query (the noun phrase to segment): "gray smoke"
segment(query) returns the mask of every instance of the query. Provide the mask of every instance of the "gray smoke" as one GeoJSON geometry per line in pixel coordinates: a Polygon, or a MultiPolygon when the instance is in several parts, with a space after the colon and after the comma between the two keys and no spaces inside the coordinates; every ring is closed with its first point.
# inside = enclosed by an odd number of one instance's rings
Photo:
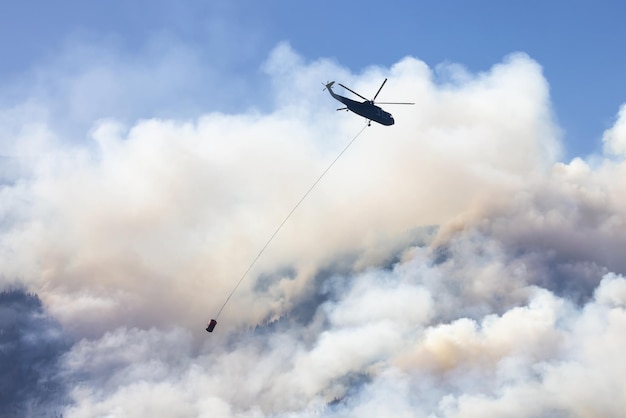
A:
{"type": "Polygon", "coordinates": [[[59,359],[72,346],[70,341],[57,321],[47,315],[38,297],[22,289],[4,290],[0,295],[0,416],[7,417],[30,416],[59,416],[63,406],[69,402],[68,392],[64,381],[60,375],[59,359]]]}
{"type": "MultiPolygon", "coordinates": [[[[63,405],[63,416],[172,416],[277,417],[298,416],[525,417],[548,416],[620,416],[624,408],[622,354],[626,348],[626,266],[623,255],[626,212],[623,110],[604,136],[604,154],[560,163],[560,130],[553,119],[548,86],[539,65],[523,53],[511,55],[485,73],[472,74],[455,64],[434,69],[409,56],[389,68],[372,67],[357,75],[326,59],[307,63],[285,43],[274,50],[263,69],[274,85],[276,104],[271,112],[209,113],[190,120],[151,119],[125,124],[109,117],[93,123],[88,142],[69,145],[49,125],[32,123],[5,139],[3,147],[16,165],[0,190],[0,277],[21,283],[40,297],[60,340],[74,343],[58,347],[38,369],[56,388],[41,403],[63,405]],[[321,81],[336,79],[360,92],[375,92],[383,78],[389,78],[380,100],[415,100],[416,106],[394,109],[394,127],[369,127],[282,228],[225,308],[212,335],[203,330],[280,221],[365,122],[353,115],[335,112],[329,95],[309,93],[321,81]]],[[[7,401],[23,408],[19,393],[30,393],[27,378],[7,401]]]]}

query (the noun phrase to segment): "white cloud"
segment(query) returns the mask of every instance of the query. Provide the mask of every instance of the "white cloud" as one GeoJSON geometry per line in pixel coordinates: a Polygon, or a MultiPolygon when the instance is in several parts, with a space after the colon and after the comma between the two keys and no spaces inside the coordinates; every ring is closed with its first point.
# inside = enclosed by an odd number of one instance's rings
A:
{"type": "Polygon", "coordinates": [[[626,304],[626,278],[613,274],[609,274],[603,278],[595,292],[595,299],[599,302],[609,304],[609,306],[617,306],[624,307],[626,304]]]}
{"type": "Polygon", "coordinates": [[[622,105],[619,111],[615,125],[604,132],[602,139],[604,146],[604,153],[622,156],[626,155],[626,105],[622,105]]]}

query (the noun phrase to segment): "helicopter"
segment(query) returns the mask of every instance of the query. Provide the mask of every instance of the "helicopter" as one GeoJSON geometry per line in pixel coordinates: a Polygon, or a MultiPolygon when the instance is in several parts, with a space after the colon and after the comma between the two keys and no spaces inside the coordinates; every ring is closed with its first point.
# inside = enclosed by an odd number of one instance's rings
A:
{"type": "MultiPolygon", "coordinates": [[[[325,89],[327,89],[332,97],[345,105],[345,107],[336,109],[339,110],[349,110],[367,119],[368,121],[368,126],[370,126],[372,121],[388,126],[393,125],[395,122],[393,116],[378,106],[376,104],[375,100],[378,95],[387,81],[387,77],[381,85],[374,97],[370,100],[340,83],[338,85],[365,100],[362,103],[337,94],[331,89],[334,84],[334,80],[325,84],[325,89]]],[[[412,105],[416,103],[400,102],[377,102],[380,104],[399,104],[412,105]]]]}

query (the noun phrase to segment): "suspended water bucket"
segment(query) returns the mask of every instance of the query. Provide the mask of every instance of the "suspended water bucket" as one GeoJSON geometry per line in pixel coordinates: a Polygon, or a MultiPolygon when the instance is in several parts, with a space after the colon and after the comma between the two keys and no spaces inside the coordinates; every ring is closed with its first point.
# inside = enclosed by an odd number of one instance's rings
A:
{"type": "Polygon", "coordinates": [[[206,329],[207,332],[212,332],[214,329],[217,323],[218,322],[214,319],[211,319],[206,329]]]}

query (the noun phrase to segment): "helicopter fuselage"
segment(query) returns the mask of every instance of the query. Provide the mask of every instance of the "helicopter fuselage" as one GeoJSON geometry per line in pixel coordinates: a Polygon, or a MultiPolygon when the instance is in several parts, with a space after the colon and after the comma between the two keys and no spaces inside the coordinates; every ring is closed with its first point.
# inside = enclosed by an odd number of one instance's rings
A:
{"type": "Polygon", "coordinates": [[[393,125],[395,122],[393,116],[372,102],[367,100],[359,102],[337,94],[332,91],[332,83],[328,83],[327,88],[332,97],[345,105],[347,110],[349,110],[369,120],[374,121],[380,124],[387,126],[393,125]]]}

